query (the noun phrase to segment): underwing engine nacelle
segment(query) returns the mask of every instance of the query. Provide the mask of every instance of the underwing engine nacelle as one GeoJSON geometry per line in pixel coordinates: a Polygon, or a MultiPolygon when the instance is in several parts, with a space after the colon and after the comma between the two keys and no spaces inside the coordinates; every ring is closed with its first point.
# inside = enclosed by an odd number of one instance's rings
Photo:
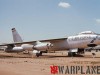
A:
{"type": "Polygon", "coordinates": [[[47,52],[47,50],[51,48],[52,46],[53,48],[53,44],[49,43],[42,43],[40,42],[33,47],[33,50],[34,48],[33,53],[35,53],[37,57],[41,56],[43,52],[47,52]]]}
{"type": "Polygon", "coordinates": [[[40,43],[36,45],[32,48],[35,50],[37,50],[44,51],[50,49],[53,45],[54,44],[48,43],[40,43]]]}
{"type": "Polygon", "coordinates": [[[12,48],[7,48],[6,47],[5,52],[21,52],[25,50],[21,47],[14,47],[12,48]]]}
{"type": "Polygon", "coordinates": [[[21,47],[25,50],[32,50],[33,49],[33,45],[29,44],[22,44],[21,47]]]}

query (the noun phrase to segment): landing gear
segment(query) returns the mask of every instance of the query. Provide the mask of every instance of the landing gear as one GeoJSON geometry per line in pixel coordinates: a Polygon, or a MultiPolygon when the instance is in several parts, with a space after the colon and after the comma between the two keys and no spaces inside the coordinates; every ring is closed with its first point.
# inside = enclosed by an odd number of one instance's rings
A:
{"type": "Polygon", "coordinates": [[[68,56],[71,57],[75,56],[77,54],[74,52],[68,52],[68,56]]]}
{"type": "Polygon", "coordinates": [[[40,53],[40,56],[42,56],[42,50],[40,53]]]}
{"type": "Polygon", "coordinates": [[[36,53],[36,55],[37,57],[42,56],[42,52],[38,53],[36,53]]]}
{"type": "Polygon", "coordinates": [[[76,53],[83,54],[85,53],[84,50],[85,49],[79,49],[78,47],[78,52],[76,53]]]}
{"type": "Polygon", "coordinates": [[[69,58],[70,57],[73,57],[80,54],[84,54],[84,49],[78,49],[80,48],[76,49],[70,49],[68,53],[69,58]]]}

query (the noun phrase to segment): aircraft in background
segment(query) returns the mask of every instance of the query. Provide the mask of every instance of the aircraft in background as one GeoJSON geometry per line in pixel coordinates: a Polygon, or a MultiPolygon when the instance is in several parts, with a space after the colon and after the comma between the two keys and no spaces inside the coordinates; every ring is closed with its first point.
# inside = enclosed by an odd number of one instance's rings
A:
{"type": "Polygon", "coordinates": [[[95,33],[91,31],[86,31],[82,32],[77,35],[73,36],[71,36],[64,38],[53,39],[43,40],[34,41],[24,42],[23,41],[21,37],[18,33],[15,28],[12,28],[12,31],[14,43],[3,44],[1,45],[0,46],[6,46],[8,47],[4,50],[7,52],[21,52],[26,50],[30,50],[34,52],[32,53],[35,53],[37,57],[41,56],[43,52],[54,51],[59,51],[68,50],[69,52],[68,51],[68,56],[74,56],[78,54],[83,54],[85,49],[85,48],[92,47],[97,47],[95,46],[100,45],[100,34],[95,33]]]}
{"type": "Polygon", "coordinates": [[[18,52],[23,52],[23,51],[27,50],[27,51],[33,51],[33,53],[35,53],[37,57],[43,54],[42,53],[47,53],[47,50],[46,51],[45,50],[39,51],[39,50],[35,50],[35,49],[37,49],[37,46],[38,46],[38,48],[40,48],[40,49],[47,49],[53,45],[48,42],[44,42],[44,43],[42,43],[38,41],[31,41],[31,42],[23,42],[23,40],[22,39],[21,36],[19,34],[16,30],[15,28],[10,29],[12,30],[13,39],[14,43],[5,43],[0,45],[1,47],[4,47],[5,46],[4,51],[8,53],[18,53],[18,52]],[[34,50],[33,50],[34,49],[34,50]]]}

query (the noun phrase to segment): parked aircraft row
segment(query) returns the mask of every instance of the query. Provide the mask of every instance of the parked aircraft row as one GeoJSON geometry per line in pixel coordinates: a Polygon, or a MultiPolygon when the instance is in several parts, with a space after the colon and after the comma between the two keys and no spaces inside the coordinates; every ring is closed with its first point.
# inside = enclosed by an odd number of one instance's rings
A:
{"type": "Polygon", "coordinates": [[[30,51],[30,50],[34,52],[32,53],[35,53],[37,57],[41,56],[43,52],[54,51],[60,51],[58,50],[62,51],[64,50],[68,51],[66,50],[70,51],[68,52],[68,56],[74,56],[78,54],[83,54],[85,49],[85,48],[92,47],[97,47],[95,46],[100,45],[100,35],[91,31],[86,31],[82,32],[77,35],[73,36],[71,36],[64,38],[53,39],[41,40],[33,41],[23,42],[22,38],[21,37],[18,32],[17,32],[15,28],[12,28],[12,32],[14,43],[1,44],[0,46],[7,46],[7,48],[5,48],[5,52],[22,52],[26,50],[30,51]]]}

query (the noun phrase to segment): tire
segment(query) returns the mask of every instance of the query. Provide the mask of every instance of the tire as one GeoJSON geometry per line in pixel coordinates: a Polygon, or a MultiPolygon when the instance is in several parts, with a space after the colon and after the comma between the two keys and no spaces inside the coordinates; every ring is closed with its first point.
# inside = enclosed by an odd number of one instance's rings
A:
{"type": "Polygon", "coordinates": [[[39,57],[40,55],[40,53],[36,53],[36,56],[39,57]]]}
{"type": "Polygon", "coordinates": [[[74,52],[68,52],[68,56],[71,57],[75,56],[77,54],[74,52]]]}
{"type": "Polygon", "coordinates": [[[38,53],[36,53],[36,55],[37,57],[42,56],[42,52],[38,53]]]}
{"type": "Polygon", "coordinates": [[[41,56],[42,56],[42,51],[38,54],[41,56]]]}

